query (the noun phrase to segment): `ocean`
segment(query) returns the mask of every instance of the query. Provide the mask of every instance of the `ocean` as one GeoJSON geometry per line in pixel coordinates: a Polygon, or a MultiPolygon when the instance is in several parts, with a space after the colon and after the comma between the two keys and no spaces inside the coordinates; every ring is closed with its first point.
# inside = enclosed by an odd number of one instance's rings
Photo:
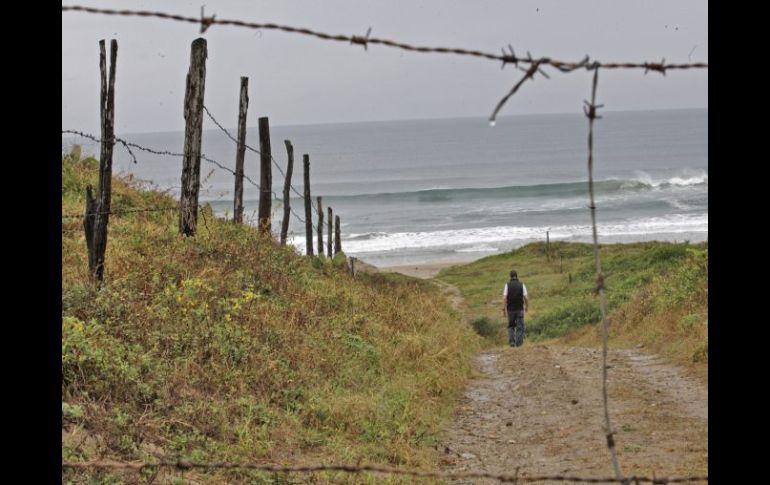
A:
{"type": "MultiPolygon", "coordinates": [[[[582,113],[500,117],[493,128],[482,118],[394,121],[284,126],[271,126],[272,155],[285,172],[287,156],[283,141],[291,139],[295,154],[293,185],[302,193],[302,154],[310,154],[311,190],[314,206],[317,195],[341,217],[342,248],[347,254],[379,266],[472,260],[545,239],[547,231],[551,240],[590,241],[591,233],[587,178],[587,120],[582,113]]],[[[708,239],[708,109],[604,112],[594,127],[594,177],[600,242],[626,242],[647,240],[700,241],[708,239]]],[[[130,173],[178,195],[181,175],[181,158],[136,152],[138,163],[134,164],[120,145],[115,145],[114,172],[130,173]]],[[[232,214],[233,175],[203,161],[201,196],[220,215],[232,214]]],[[[206,117],[204,124],[203,153],[233,169],[236,145],[206,117]]],[[[182,151],[183,132],[124,134],[125,139],[157,150],[182,151]]],[[[257,218],[258,190],[247,182],[244,188],[244,205],[247,218],[257,218]]],[[[289,241],[304,253],[304,224],[292,217],[289,241]]],[[[259,182],[259,155],[246,151],[246,175],[259,182]]],[[[282,204],[273,201],[273,231],[281,230],[282,204]]],[[[273,191],[282,199],[283,177],[273,168],[273,191]]],[[[257,126],[247,130],[247,144],[258,148],[257,126]]],[[[290,204],[297,214],[304,217],[303,201],[294,194],[290,204]]],[[[87,152],[98,153],[97,145],[77,138],[87,152]]],[[[233,121],[224,125],[235,135],[236,113],[228,113],[233,121]]],[[[63,151],[73,143],[73,138],[63,138],[63,151]]],[[[222,123],[226,113],[213,113],[222,123]]]]}

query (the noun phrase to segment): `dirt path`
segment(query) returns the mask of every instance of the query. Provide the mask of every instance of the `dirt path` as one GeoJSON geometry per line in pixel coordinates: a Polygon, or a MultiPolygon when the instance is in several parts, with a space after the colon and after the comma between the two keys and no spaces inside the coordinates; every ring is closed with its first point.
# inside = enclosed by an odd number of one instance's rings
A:
{"type": "MultiPolygon", "coordinates": [[[[520,466],[520,476],[550,474],[576,474],[584,476],[612,476],[612,469],[602,430],[600,365],[602,352],[598,349],[528,344],[520,348],[505,348],[478,356],[478,376],[471,383],[445,439],[444,469],[448,471],[485,471],[493,473],[514,473],[520,466]]],[[[609,353],[610,408],[622,470],[626,474],[665,475],[707,474],[708,391],[705,385],[687,378],[676,368],[653,356],[634,350],[614,350],[609,353]]]]}
{"type": "MultiPolygon", "coordinates": [[[[601,397],[601,349],[535,344],[527,342],[522,348],[504,348],[482,354],[477,357],[477,376],[472,380],[445,436],[443,466],[445,471],[482,471],[511,475],[519,467],[519,476],[546,475],[577,475],[589,477],[612,477],[613,472],[604,436],[601,397]]],[[[635,349],[610,350],[608,361],[610,411],[621,468],[625,475],[706,475],[708,471],[708,390],[706,385],[684,375],[680,369],[658,357],[635,349]]],[[[462,312],[465,305],[459,288],[432,278],[455,309],[462,312]]],[[[436,272],[410,274],[431,279],[436,272]]],[[[495,481],[458,481],[450,483],[499,483],[495,481]]]]}

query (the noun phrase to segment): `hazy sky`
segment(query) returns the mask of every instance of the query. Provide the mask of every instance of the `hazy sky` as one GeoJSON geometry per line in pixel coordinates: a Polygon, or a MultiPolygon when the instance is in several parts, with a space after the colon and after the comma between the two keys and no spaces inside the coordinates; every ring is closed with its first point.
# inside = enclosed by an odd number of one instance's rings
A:
{"type": "MultiPolygon", "coordinates": [[[[364,47],[271,30],[262,31],[214,25],[203,35],[208,41],[206,104],[229,127],[236,125],[240,76],[248,76],[250,85],[249,127],[257,125],[258,116],[269,116],[271,125],[356,121],[473,116],[486,117],[522,73],[509,66],[502,71],[498,62],[452,55],[413,53],[376,45],[364,47]]],[[[527,52],[563,60],[579,60],[587,54],[599,61],[650,61],[685,62],[708,61],[707,2],[702,0],[586,1],[459,1],[277,0],[207,1],[206,15],[256,22],[273,22],[336,34],[363,35],[371,25],[372,35],[419,45],[473,48],[498,53],[501,47],[512,44],[518,55],[527,52]]],[[[153,19],[116,17],[65,11],[62,16],[62,128],[98,132],[99,91],[98,40],[116,38],[119,45],[116,88],[116,132],[182,131],[184,89],[191,42],[200,35],[197,25],[153,19]]],[[[609,110],[707,107],[708,70],[672,71],[665,76],[633,70],[600,72],[598,99],[609,110]]],[[[578,112],[590,89],[590,74],[584,71],[563,74],[549,69],[552,78],[528,81],[503,109],[500,116],[535,113],[578,112]]],[[[73,1],[62,4],[153,10],[198,17],[202,3],[186,1],[73,1]]]]}

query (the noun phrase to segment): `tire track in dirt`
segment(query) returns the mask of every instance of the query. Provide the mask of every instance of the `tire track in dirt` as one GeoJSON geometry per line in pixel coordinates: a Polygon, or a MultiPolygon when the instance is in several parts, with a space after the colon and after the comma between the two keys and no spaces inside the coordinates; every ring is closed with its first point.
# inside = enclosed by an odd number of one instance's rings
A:
{"type": "MultiPolygon", "coordinates": [[[[596,477],[614,475],[604,438],[601,400],[601,349],[527,344],[520,348],[507,348],[481,354],[478,358],[478,377],[473,379],[456,413],[454,421],[446,433],[443,466],[446,471],[484,471],[492,473],[513,473],[520,467],[519,475],[568,474],[596,477]]],[[[611,420],[616,431],[616,444],[624,474],[666,475],[707,474],[708,442],[707,386],[686,377],[680,370],[652,355],[647,355],[635,350],[610,350],[608,365],[611,420]]],[[[450,483],[498,483],[477,481],[471,482],[457,480],[450,483]]]]}

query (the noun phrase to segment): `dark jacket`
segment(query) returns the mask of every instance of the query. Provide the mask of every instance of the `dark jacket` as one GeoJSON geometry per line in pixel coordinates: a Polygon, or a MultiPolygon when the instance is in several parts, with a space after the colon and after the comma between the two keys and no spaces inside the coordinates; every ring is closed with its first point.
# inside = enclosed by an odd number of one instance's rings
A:
{"type": "Polygon", "coordinates": [[[517,279],[511,279],[507,284],[508,288],[507,295],[507,311],[522,311],[524,308],[524,301],[523,284],[517,279]]]}

